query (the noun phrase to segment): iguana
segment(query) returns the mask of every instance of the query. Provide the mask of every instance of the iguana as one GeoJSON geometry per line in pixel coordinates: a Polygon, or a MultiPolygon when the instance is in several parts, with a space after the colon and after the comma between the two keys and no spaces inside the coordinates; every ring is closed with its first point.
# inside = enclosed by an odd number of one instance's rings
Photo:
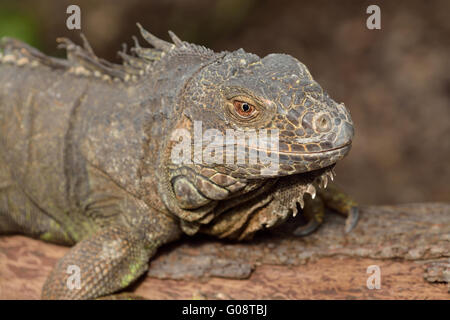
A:
{"type": "Polygon", "coordinates": [[[43,299],[86,299],[110,296],[125,288],[147,270],[149,261],[159,247],[186,234],[202,233],[239,240],[251,238],[256,231],[276,226],[299,211],[310,220],[294,232],[301,236],[315,230],[322,220],[325,205],[347,216],[346,232],[355,225],[358,216],[357,203],[331,185],[326,188],[334,165],[349,152],[354,132],[352,120],[345,106],[332,100],[312,77],[305,65],[287,54],[270,54],[262,58],[242,50],[218,53],[204,47],[183,41],[169,31],[172,42],[161,40],[138,25],[142,36],[152,47],[142,47],[134,36],[135,47],[118,52],[124,62],[117,65],[97,57],[83,35],[83,48],[64,38],[58,39],[59,46],[67,51],[67,59],[50,57],[18,40],[4,37],[1,44],[0,67],[0,234],[22,233],[45,241],[74,246],[56,265],[43,286],[43,299]],[[214,139],[231,131],[247,133],[263,129],[278,133],[278,140],[265,149],[263,144],[241,144],[249,140],[227,139],[226,146],[238,151],[231,159],[244,155],[244,161],[201,162],[197,157],[208,151],[215,160],[225,156],[217,147],[211,151],[210,145],[214,139]],[[251,152],[277,158],[277,170],[267,170],[274,162],[250,161],[251,152]],[[180,155],[189,161],[179,161],[174,151],[189,134],[192,139],[180,155]],[[79,285],[69,286],[68,281],[74,266],[80,271],[79,285]],[[199,124],[214,135],[196,137],[194,125],[199,124]],[[173,137],[175,132],[185,134],[173,137]]]}

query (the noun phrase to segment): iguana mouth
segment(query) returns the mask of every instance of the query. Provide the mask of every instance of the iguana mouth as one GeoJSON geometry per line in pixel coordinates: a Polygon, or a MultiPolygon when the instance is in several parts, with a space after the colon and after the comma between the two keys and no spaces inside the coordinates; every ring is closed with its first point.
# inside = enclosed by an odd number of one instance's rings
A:
{"type": "Polygon", "coordinates": [[[324,150],[317,151],[303,152],[281,152],[279,153],[286,154],[302,154],[300,155],[307,154],[328,154],[331,152],[341,150],[350,149],[352,144],[352,142],[350,142],[346,144],[341,146],[324,150]]]}
{"type": "MultiPolygon", "coordinates": [[[[352,145],[352,141],[345,144],[337,147],[316,151],[310,151],[300,152],[302,151],[297,152],[280,150],[271,149],[249,148],[248,147],[248,151],[266,152],[270,154],[270,153],[274,153],[282,155],[307,155],[324,154],[328,154],[334,151],[350,149],[352,145]]],[[[235,146],[239,147],[243,147],[240,145],[235,145],[235,146]]]]}
{"type": "MultiPolygon", "coordinates": [[[[277,151],[275,150],[271,151],[254,148],[245,150],[248,152],[255,152],[257,151],[261,160],[261,156],[266,158],[268,164],[260,163],[249,165],[255,169],[266,170],[261,177],[279,177],[284,176],[310,173],[333,165],[346,156],[349,152],[352,146],[351,142],[346,144],[341,146],[320,151],[308,152],[295,152],[277,151]]],[[[248,177],[248,175],[243,178],[250,179],[254,178],[256,179],[260,178],[259,176],[253,177],[248,177]]]]}
{"type": "MultiPolygon", "coordinates": [[[[293,152],[279,151],[277,152],[280,157],[280,160],[284,160],[282,156],[288,157],[292,157],[292,160],[295,162],[296,157],[312,156],[319,157],[329,157],[334,154],[341,153],[345,155],[350,151],[351,147],[351,143],[339,147],[323,150],[318,151],[298,152],[293,152]]],[[[300,159],[301,162],[304,159],[300,159]]],[[[276,151],[271,151],[274,152],[276,151]]]]}

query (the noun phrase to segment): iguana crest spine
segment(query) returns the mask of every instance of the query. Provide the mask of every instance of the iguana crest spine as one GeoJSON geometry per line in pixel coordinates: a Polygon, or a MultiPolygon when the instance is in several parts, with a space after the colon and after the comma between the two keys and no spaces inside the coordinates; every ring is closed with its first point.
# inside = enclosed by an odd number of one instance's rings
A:
{"type": "Polygon", "coordinates": [[[100,58],[96,56],[92,48],[84,34],[80,34],[84,45],[82,47],[76,44],[67,38],[57,38],[58,48],[66,49],[67,59],[60,59],[48,56],[24,43],[16,39],[3,37],[0,47],[3,51],[3,55],[0,51],[0,62],[7,63],[13,63],[19,66],[27,66],[36,67],[39,65],[45,65],[55,69],[64,69],[76,75],[91,76],[102,79],[106,81],[121,81],[125,82],[132,81],[137,82],[143,76],[151,73],[155,63],[164,58],[164,57],[185,56],[189,55],[199,57],[206,60],[213,59],[218,55],[213,51],[203,46],[193,44],[181,40],[171,31],[168,32],[173,42],[172,44],[156,37],[146,30],[137,22],[142,36],[153,48],[143,48],[139,43],[137,37],[133,36],[135,46],[131,48],[128,54],[126,44],[123,44],[123,50],[117,53],[123,60],[123,64],[115,64],[100,58]]]}

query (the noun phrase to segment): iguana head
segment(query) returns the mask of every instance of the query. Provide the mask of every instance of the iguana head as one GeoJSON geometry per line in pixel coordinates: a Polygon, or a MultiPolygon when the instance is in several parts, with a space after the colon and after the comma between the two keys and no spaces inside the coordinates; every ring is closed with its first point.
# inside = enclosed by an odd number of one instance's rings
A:
{"type": "Polygon", "coordinates": [[[218,161],[209,164],[206,160],[202,165],[212,168],[219,168],[230,177],[253,180],[302,173],[330,166],[345,156],[350,149],[353,135],[353,124],[349,113],[344,106],[333,101],[312,77],[306,66],[291,56],[283,54],[270,54],[262,59],[241,49],[228,54],[205,67],[189,81],[183,95],[184,113],[187,118],[202,125],[204,142],[202,147],[213,146],[202,155],[218,161]],[[235,159],[227,162],[227,151],[234,152],[235,159]],[[238,159],[239,149],[245,153],[246,162],[238,159]],[[215,158],[207,156],[210,150],[215,151],[215,158]],[[256,163],[249,158],[255,155],[257,150],[256,163]],[[214,149],[214,142],[221,146],[214,149]],[[249,140],[238,140],[243,137],[249,140]],[[246,148],[238,148],[244,144],[246,148]],[[280,164],[275,167],[274,162],[280,164]]]}
{"type": "MultiPolygon", "coordinates": [[[[296,185],[304,184],[306,192],[312,192],[310,187],[314,181],[326,179],[332,167],[349,152],[354,132],[352,120],[345,106],[332,100],[312,77],[306,66],[291,56],[284,54],[271,54],[262,58],[241,49],[233,52],[216,53],[208,49],[182,41],[171,33],[173,45],[143,32],[143,36],[157,48],[165,53],[165,60],[197,64],[190,72],[177,95],[176,108],[182,114],[173,129],[167,149],[164,167],[164,189],[162,193],[170,210],[182,219],[186,233],[195,233],[200,225],[214,224],[218,216],[229,211],[247,201],[268,192],[278,179],[297,176],[296,185]]],[[[229,223],[233,224],[236,220],[231,219],[229,223]]]]}

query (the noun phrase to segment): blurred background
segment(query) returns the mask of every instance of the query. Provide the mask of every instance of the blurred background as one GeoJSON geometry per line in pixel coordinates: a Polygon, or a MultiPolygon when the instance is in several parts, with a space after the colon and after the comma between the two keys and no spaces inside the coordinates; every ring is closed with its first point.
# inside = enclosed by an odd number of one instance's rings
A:
{"type": "Polygon", "coordinates": [[[63,0],[0,0],[0,36],[12,36],[24,40],[48,54],[59,56],[65,54],[56,49],[56,37],[65,36],[81,44],[80,31],[66,29],[66,9],[71,3],[81,7],[81,31],[86,35],[98,56],[116,62],[120,61],[116,54],[124,41],[132,46],[131,36],[139,34],[134,22],[139,22],[148,30],[157,36],[168,40],[167,30],[173,30],[181,39],[207,46],[217,51],[242,49],[263,56],[272,53],[288,53],[306,64],[315,78],[334,100],[345,103],[352,115],[355,125],[356,134],[352,150],[347,158],[337,165],[337,182],[363,204],[387,204],[430,201],[450,201],[450,1],[362,1],[212,0],[126,0],[67,1],[63,0]],[[381,7],[381,30],[367,30],[366,25],[366,9],[371,3],[381,7]]]}

